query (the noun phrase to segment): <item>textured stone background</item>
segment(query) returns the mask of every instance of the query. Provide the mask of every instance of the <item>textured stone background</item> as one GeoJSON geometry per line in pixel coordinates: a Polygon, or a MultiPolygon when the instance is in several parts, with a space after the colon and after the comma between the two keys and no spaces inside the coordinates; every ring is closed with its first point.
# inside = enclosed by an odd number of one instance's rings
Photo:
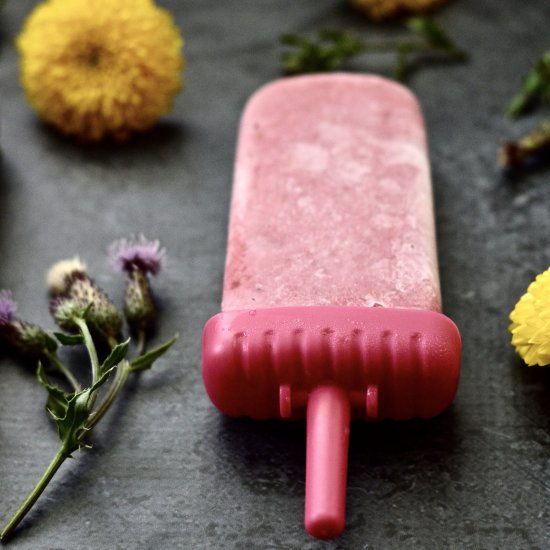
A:
{"type": "MultiPolygon", "coordinates": [[[[124,147],[81,146],[61,138],[37,122],[19,88],[13,39],[35,1],[9,0],[2,13],[1,99],[3,164],[0,191],[0,287],[12,289],[23,317],[51,328],[43,279],[48,264],[79,252],[100,284],[119,300],[123,282],[108,269],[104,252],[111,239],[137,232],[160,238],[169,251],[169,264],[154,285],[162,305],[161,334],[179,331],[182,337],[163,361],[129,385],[124,401],[113,410],[93,438],[94,447],[66,464],[13,541],[16,548],[363,548],[549,548],[550,370],[524,368],[509,346],[507,315],[532,278],[550,264],[550,170],[533,171],[518,182],[505,179],[494,162],[500,140],[518,136],[545,115],[540,111],[514,123],[503,116],[503,107],[536,57],[550,47],[548,0],[469,0],[455,1],[437,17],[472,56],[469,64],[420,67],[408,81],[423,105],[430,139],[445,312],[458,323],[465,344],[460,389],[451,410],[434,420],[352,426],[350,455],[347,530],[340,539],[325,544],[314,541],[303,531],[304,424],[257,423],[223,418],[206,399],[200,375],[201,325],[218,310],[223,269],[226,227],[237,122],[245,99],[260,85],[279,76],[280,33],[347,26],[365,34],[397,35],[398,26],[380,28],[364,23],[337,0],[164,1],[185,33],[188,63],[187,84],[172,113],[156,130],[124,147]]],[[[44,395],[30,370],[4,356],[0,361],[0,518],[7,519],[57,450],[55,430],[43,410],[44,395]]],[[[353,70],[387,72],[389,58],[355,61],[353,70]]]]}

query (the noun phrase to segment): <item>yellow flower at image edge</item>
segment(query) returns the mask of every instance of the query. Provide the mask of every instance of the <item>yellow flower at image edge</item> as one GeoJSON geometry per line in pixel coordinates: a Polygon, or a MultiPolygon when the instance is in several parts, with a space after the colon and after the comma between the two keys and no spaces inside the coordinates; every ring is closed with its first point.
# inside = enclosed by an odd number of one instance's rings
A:
{"type": "Polygon", "coordinates": [[[509,329],[512,334],[512,344],[518,353],[529,366],[545,366],[550,364],[550,268],[538,275],[535,280],[529,286],[526,293],[520,298],[510,316],[511,323],[509,329]]]}
{"type": "Polygon", "coordinates": [[[420,13],[437,8],[444,4],[448,0],[348,0],[351,6],[371,19],[375,21],[379,21],[399,16],[405,14],[420,13]]]}
{"type": "Polygon", "coordinates": [[[185,64],[182,52],[183,40],[170,14],[150,0],[48,0],[38,5],[27,19],[16,43],[21,56],[21,79],[27,98],[42,120],[66,134],[77,136],[86,141],[97,141],[107,137],[125,141],[133,132],[146,130],[171,109],[173,98],[182,86],[181,74],[185,64]]]}

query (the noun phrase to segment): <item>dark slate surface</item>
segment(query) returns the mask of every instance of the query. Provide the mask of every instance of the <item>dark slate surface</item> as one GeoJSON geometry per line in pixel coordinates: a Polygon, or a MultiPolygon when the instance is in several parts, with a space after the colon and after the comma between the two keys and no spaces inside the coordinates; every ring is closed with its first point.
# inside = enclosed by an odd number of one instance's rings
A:
{"type": "MultiPolygon", "coordinates": [[[[257,423],[223,418],[207,400],[200,376],[201,325],[218,311],[237,121],[245,100],[258,86],[278,76],[279,33],[348,26],[366,34],[398,34],[395,25],[381,29],[364,23],[336,0],[165,1],[185,34],[188,63],[187,84],[171,115],[151,133],[123,147],[79,146],[42,127],[25,102],[17,78],[17,57],[11,43],[34,2],[9,0],[2,14],[2,122],[3,178],[0,187],[0,287],[13,289],[22,317],[51,328],[44,285],[45,268],[55,260],[78,253],[87,261],[91,273],[113,297],[120,298],[123,284],[107,267],[104,250],[112,239],[138,232],[160,238],[169,251],[169,265],[154,284],[162,306],[161,333],[181,332],[180,341],[155,368],[130,384],[123,403],[113,410],[93,438],[94,447],[66,464],[11,543],[15,548],[363,548],[549,548],[550,370],[524,368],[510,347],[506,316],[533,277],[550,265],[550,170],[529,173],[519,182],[506,181],[495,164],[495,151],[502,138],[517,137],[544,116],[539,112],[513,123],[501,113],[533,59],[548,48],[548,1],[468,0],[454,2],[438,16],[454,37],[472,53],[469,64],[420,67],[408,81],[423,105],[430,139],[445,311],[458,323],[465,344],[460,389],[451,410],[434,420],[352,426],[350,455],[347,530],[341,538],[326,544],[312,540],[303,530],[304,424],[257,423]]],[[[56,451],[55,430],[43,410],[44,395],[30,370],[5,356],[0,361],[0,519],[5,520],[22,499],[56,451]]],[[[387,71],[388,58],[376,58],[370,66],[377,71],[387,71]]],[[[353,63],[353,70],[368,70],[367,60],[353,63]]]]}

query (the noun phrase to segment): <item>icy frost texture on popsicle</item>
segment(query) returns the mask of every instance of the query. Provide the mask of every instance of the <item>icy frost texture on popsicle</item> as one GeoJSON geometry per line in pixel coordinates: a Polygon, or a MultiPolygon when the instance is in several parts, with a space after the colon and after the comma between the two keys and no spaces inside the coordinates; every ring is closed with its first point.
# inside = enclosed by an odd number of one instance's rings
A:
{"type": "Polygon", "coordinates": [[[283,80],[263,88],[249,103],[243,117],[236,162],[222,306],[223,311],[283,306],[313,306],[318,305],[404,307],[441,310],[430,174],[423,120],[415,97],[403,87],[375,76],[342,75],[323,75],[283,80]]]}

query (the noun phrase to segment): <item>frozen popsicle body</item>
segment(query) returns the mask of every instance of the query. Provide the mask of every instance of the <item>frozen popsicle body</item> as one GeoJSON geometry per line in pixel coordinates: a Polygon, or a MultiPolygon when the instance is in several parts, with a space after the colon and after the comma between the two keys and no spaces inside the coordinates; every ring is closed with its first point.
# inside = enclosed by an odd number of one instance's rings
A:
{"type": "Polygon", "coordinates": [[[305,524],[311,534],[322,539],[336,536],[344,527],[349,423],[351,417],[373,420],[436,416],[450,405],[457,388],[460,362],[460,336],[453,322],[441,313],[431,186],[424,125],[416,99],[404,87],[380,77],[334,74],[292,78],[271,83],[252,96],[242,118],[238,142],[221,313],[208,320],[203,334],[203,377],[207,391],[214,404],[226,414],[256,418],[307,418],[307,448],[305,524]]]}
{"type": "Polygon", "coordinates": [[[319,305],[408,307],[441,310],[430,176],[424,127],[418,104],[410,92],[403,87],[380,78],[339,74],[332,77],[318,76],[282,81],[262,89],[250,102],[243,118],[236,162],[222,306],[223,310],[285,306],[306,306],[319,305]]]}

